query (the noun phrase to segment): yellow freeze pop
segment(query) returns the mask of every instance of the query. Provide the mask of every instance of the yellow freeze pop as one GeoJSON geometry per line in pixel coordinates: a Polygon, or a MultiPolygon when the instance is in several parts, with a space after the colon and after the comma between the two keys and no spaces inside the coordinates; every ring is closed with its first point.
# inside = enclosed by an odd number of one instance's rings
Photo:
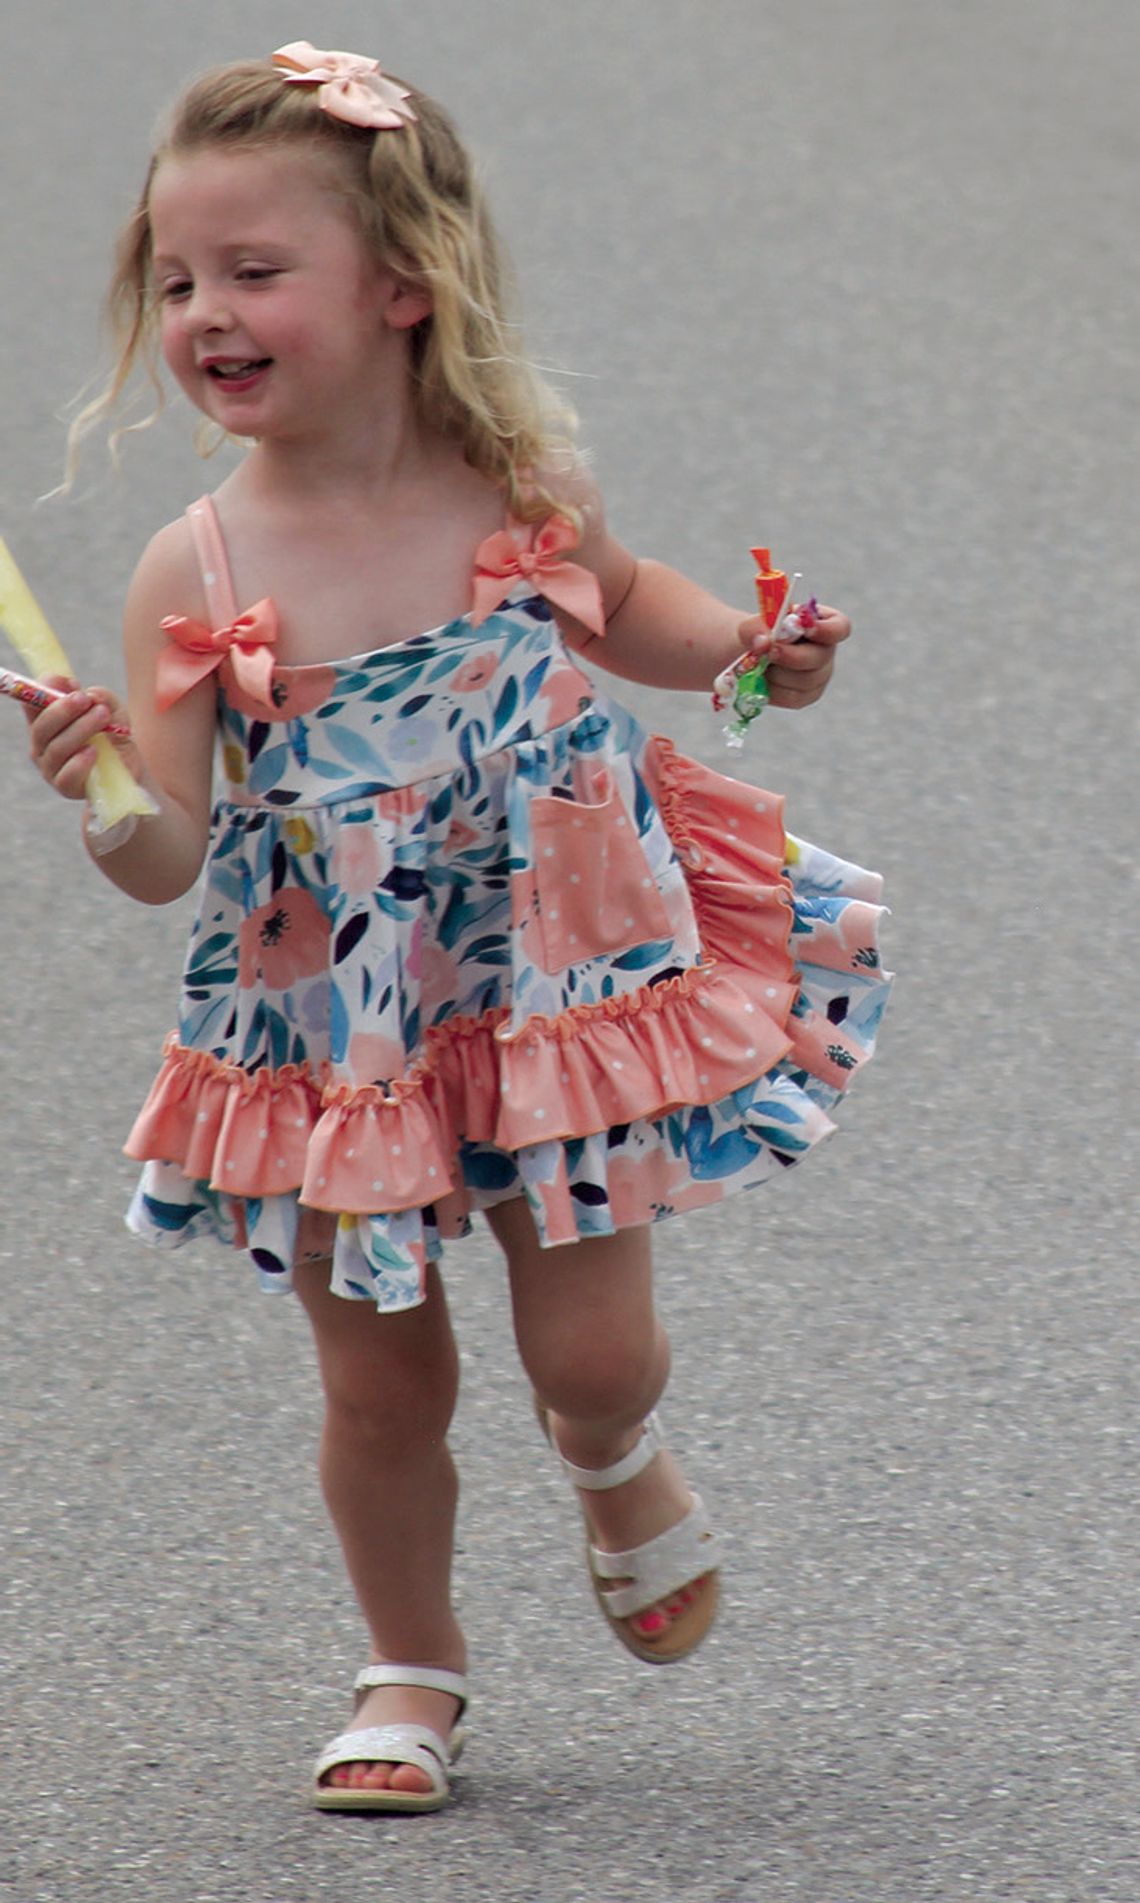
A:
{"type": "MultiPolygon", "coordinates": [[[[0,621],[29,670],[40,680],[54,674],[74,678],[73,669],[63,648],[23,578],[6,544],[0,537],[0,621]]],[[[105,735],[99,734],[94,742],[97,758],[86,785],[96,831],[104,831],[131,815],[148,815],[157,810],[148,795],[139,786],[105,735]]]]}

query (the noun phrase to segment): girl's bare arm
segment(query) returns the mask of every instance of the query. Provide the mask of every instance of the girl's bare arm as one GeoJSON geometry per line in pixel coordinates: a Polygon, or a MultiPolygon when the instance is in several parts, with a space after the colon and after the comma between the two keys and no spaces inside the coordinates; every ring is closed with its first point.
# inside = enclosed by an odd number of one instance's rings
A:
{"type": "MultiPolygon", "coordinates": [[[[143,903],[162,904],[181,896],[193,885],[201,866],[208,839],[216,715],[214,680],[209,677],[162,714],[155,706],[155,670],[164,639],[161,628],[162,616],[174,612],[205,616],[188,532],[177,522],[156,536],[145,552],[131,584],[123,625],[132,739],[112,742],[157,804],[157,814],[142,820],[124,841],[104,851],[85,821],[85,837],[97,868],[113,883],[143,903]]],[[[41,711],[30,722],[32,758],[44,778],[66,799],[81,800],[94,757],[90,741],[121,712],[115,696],[107,689],[79,690],[71,683],[58,682],[72,688],[65,699],[41,711]]]]}
{"type": "Polygon", "coordinates": [[[717,673],[746,650],[775,652],[767,675],[774,706],[805,707],[822,695],[833,671],[835,647],[851,633],[850,621],[835,609],[823,608],[810,638],[772,649],[767,630],[759,615],[746,615],[663,563],[637,559],[609,533],[598,488],[586,472],[578,471],[563,488],[584,523],[579,548],[574,557],[598,575],[606,616],[606,635],[600,639],[570,617],[558,616],[568,643],[602,668],[622,678],[665,689],[709,691],[717,673]]]}

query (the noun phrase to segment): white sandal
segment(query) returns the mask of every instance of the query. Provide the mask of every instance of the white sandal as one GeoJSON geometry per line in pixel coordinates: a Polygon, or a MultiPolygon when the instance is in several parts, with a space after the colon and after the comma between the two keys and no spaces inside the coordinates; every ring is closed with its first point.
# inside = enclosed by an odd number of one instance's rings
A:
{"type": "Polygon", "coordinates": [[[342,1811],[428,1812],[442,1808],[450,1795],[450,1771],[461,1755],[465,1736],[460,1721],[467,1704],[465,1676],[454,1671],[385,1662],[364,1668],[354,1680],[358,1701],[366,1691],[378,1686],[416,1687],[447,1693],[460,1701],[456,1722],[446,1740],[428,1726],[398,1723],[346,1732],[333,1739],[316,1761],[313,1774],[313,1803],[320,1809],[342,1811]],[[356,1762],[410,1764],[426,1773],[433,1787],[427,1792],[325,1785],[320,1780],[337,1765],[356,1762]]]}
{"type": "MultiPolygon", "coordinates": [[[[588,1566],[598,1604],[619,1641],[638,1658],[649,1663],[672,1663],[686,1656],[704,1639],[714,1620],[718,1604],[720,1548],[699,1495],[693,1494],[691,1509],[682,1520],[657,1537],[624,1552],[608,1552],[593,1544],[586,1514],[588,1566]],[[632,1617],[695,1586],[701,1580],[701,1589],[673,1615],[659,1640],[642,1637],[626,1623],[632,1617]],[[617,1586],[607,1584],[615,1579],[627,1582],[617,1586]]],[[[576,1487],[586,1491],[609,1491],[636,1477],[665,1446],[655,1414],[645,1420],[642,1436],[627,1454],[606,1469],[584,1469],[567,1460],[556,1447],[546,1411],[538,1406],[539,1420],[565,1472],[576,1487]]]]}

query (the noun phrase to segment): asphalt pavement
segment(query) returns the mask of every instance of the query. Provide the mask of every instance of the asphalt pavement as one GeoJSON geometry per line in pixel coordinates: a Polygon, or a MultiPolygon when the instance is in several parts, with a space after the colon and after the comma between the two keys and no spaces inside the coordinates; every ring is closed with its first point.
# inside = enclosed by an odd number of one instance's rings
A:
{"type": "Polygon", "coordinates": [[[239,6],[45,0],[6,24],[1,124],[4,438],[0,523],[86,679],[119,681],[117,617],[133,563],[149,534],[210,484],[181,406],[125,445],[121,475],[90,447],[71,496],[40,502],[62,469],[61,405],[99,363],[97,320],[112,237],[140,184],[154,115],[192,69],[299,38],[362,50],[447,102],[479,154],[517,265],[533,353],[566,376],[620,536],[748,605],[751,543],[763,541],[857,623],[827,701],[803,716],[767,714],[734,764],[706,703],[635,692],[653,718],[704,759],[785,791],[792,830],[886,872],[896,997],[877,1059],[826,1154],[766,1191],[658,1231],[660,1295],[677,1354],[666,1424],[728,1543],[725,1614],[703,1651],[673,1672],[639,1668],[608,1639],[583,1575],[575,1510],[536,1435],[509,1341],[501,1269],[484,1238],[447,1254],[466,1379],[454,1438],[465,1482],[457,1588],[472,1647],[472,1739],[454,1805],[432,1819],[332,1819],[305,1805],[308,1761],[343,1721],[362,1636],[316,1492],[317,1385],[299,1310],[258,1294],[242,1261],[202,1248],[154,1257],[122,1229],[134,1171],[119,1152],[170,1023],[189,906],[145,912],[103,885],[78,849],[74,817],[27,769],[19,712],[2,706],[0,939],[5,1639],[2,1893],[17,1903],[325,1903],[364,1897],[540,1903],[1136,1903],[1140,1890],[1137,1766],[1137,1336],[1134,1011],[1138,17],[1133,0],[581,1],[572,9],[504,1],[239,6]]]}

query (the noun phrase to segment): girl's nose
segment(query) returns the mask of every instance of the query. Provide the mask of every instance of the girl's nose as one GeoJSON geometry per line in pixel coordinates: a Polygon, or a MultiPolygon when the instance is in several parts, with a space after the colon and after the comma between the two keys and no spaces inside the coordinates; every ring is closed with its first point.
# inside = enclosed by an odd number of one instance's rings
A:
{"type": "Polygon", "coordinates": [[[213,331],[226,331],[232,327],[233,319],[224,301],[217,293],[204,290],[193,293],[185,312],[186,323],[197,334],[204,334],[213,331]]]}

